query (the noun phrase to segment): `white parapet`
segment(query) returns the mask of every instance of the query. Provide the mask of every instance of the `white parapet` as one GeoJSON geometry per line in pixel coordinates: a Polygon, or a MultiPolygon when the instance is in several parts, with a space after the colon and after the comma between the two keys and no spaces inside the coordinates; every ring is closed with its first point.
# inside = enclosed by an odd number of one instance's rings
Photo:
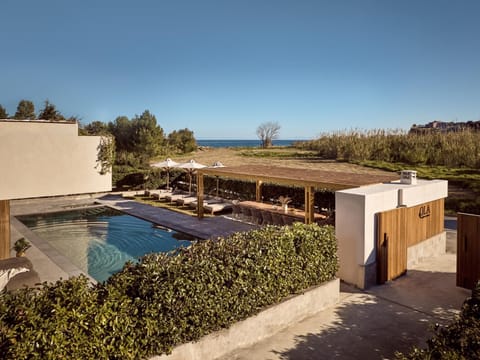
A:
{"type": "Polygon", "coordinates": [[[77,123],[67,122],[27,121],[1,120],[0,125],[0,200],[16,199],[38,197],[100,192],[111,191],[111,173],[100,175],[97,163],[98,147],[100,143],[100,136],[78,136],[78,127],[77,123]]]}

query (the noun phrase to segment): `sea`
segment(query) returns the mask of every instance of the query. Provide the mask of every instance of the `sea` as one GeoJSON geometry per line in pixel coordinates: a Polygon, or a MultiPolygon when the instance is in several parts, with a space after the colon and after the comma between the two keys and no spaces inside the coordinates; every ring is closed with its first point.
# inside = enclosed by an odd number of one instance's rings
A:
{"type": "MultiPolygon", "coordinates": [[[[261,147],[261,140],[239,140],[227,139],[229,140],[221,139],[203,139],[201,140],[197,140],[197,145],[200,146],[216,148],[229,147],[261,147]]],[[[299,140],[272,140],[273,146],[283,146],[287,147],[292,145],[299,140]]]]}

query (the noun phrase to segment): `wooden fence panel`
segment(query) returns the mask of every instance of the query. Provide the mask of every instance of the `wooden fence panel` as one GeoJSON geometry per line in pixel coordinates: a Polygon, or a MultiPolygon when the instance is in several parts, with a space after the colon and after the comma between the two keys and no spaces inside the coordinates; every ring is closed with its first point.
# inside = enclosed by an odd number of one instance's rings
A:
{"type": "Polygon", "coordinates": [[[430,202],[409,208],[407,208],[407,213],[406,217],[407,225],[407,235],[408,247],[416,244],[441,233],[444,229],[444,199],[440,199],[435,201],[430,202]]]}
{"type": "Polygon", "coordinates": [[[472,289],[480,277],[480,215],[457,213],[457,270],[456,285],[468,289],[472,289]]]}

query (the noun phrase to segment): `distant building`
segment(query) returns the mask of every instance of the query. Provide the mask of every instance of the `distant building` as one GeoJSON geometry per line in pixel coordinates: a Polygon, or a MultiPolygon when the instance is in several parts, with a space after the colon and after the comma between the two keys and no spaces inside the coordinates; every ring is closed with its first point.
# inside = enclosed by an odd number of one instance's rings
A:
{"type": "Polygon", "coordinates": [[[414,124],[410,129],[410,133],[422,134],[434,132],[456,132],[468,130],[475,131],[480,131],[480,121],[456,122],[445,122],[436,120],[423,125],[418,125],[414,124]]]}

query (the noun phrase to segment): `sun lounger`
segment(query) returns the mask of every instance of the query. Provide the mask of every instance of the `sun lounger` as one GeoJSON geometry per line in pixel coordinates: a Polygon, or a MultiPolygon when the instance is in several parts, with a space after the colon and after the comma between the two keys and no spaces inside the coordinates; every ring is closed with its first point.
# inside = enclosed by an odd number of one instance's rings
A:
{"type": "Polygon", "coordinates": [[[170,190],[160,190],[159,192],[155,192],[151,194],[151,196],[153,199],[160,200],[164,200],[167,196],[172,195],[172,191],[170,190]]]}
{"type": "Polygon", "coordinates": [[[40,281],[38,274],[33,268],[31,261],[25,257],[17,257],[0,260],[0,292],[5,286],[7,290],[12,290],[19,289],[25,286],[32,287],[41,282],[40,281]]]}
{"type": "Polygon", "coordinates": [[[165,195],[165,200],[171,203],[175,202],[179,199],[186,197],[187,197],[190,195],[186,192],[174,192],[170,194],[166,196],[165,195]]]}
{"type": "Polygon", "coordinates": [[[176,202],[178,206],[189,206],[192,202],[196,202],[197,201],[197,197],[195,196],[188,196],[186,197],[180,198],[176,200],[176,202]]]}
{"type": "MultiPolygon", "coordinates": [[[[204,206],[212,204],[221,203],[225,202],[225,200],[220,198],[208,198],[204,200],[203,203],[204,206]]],[[[198,204],[198,202],[196,198],[195,200],[190,203],[189,204],[190,207],[196,209],[198,204]]]]}
{"type": "Polygon", "coordinates": [[[212,214],[226,210],[232,209],[233,208],[233,204],[229,202],[222,202],[218,203],[213,203],[205,205],[204,206],[205,211],[209,212],[212,214]]]}

